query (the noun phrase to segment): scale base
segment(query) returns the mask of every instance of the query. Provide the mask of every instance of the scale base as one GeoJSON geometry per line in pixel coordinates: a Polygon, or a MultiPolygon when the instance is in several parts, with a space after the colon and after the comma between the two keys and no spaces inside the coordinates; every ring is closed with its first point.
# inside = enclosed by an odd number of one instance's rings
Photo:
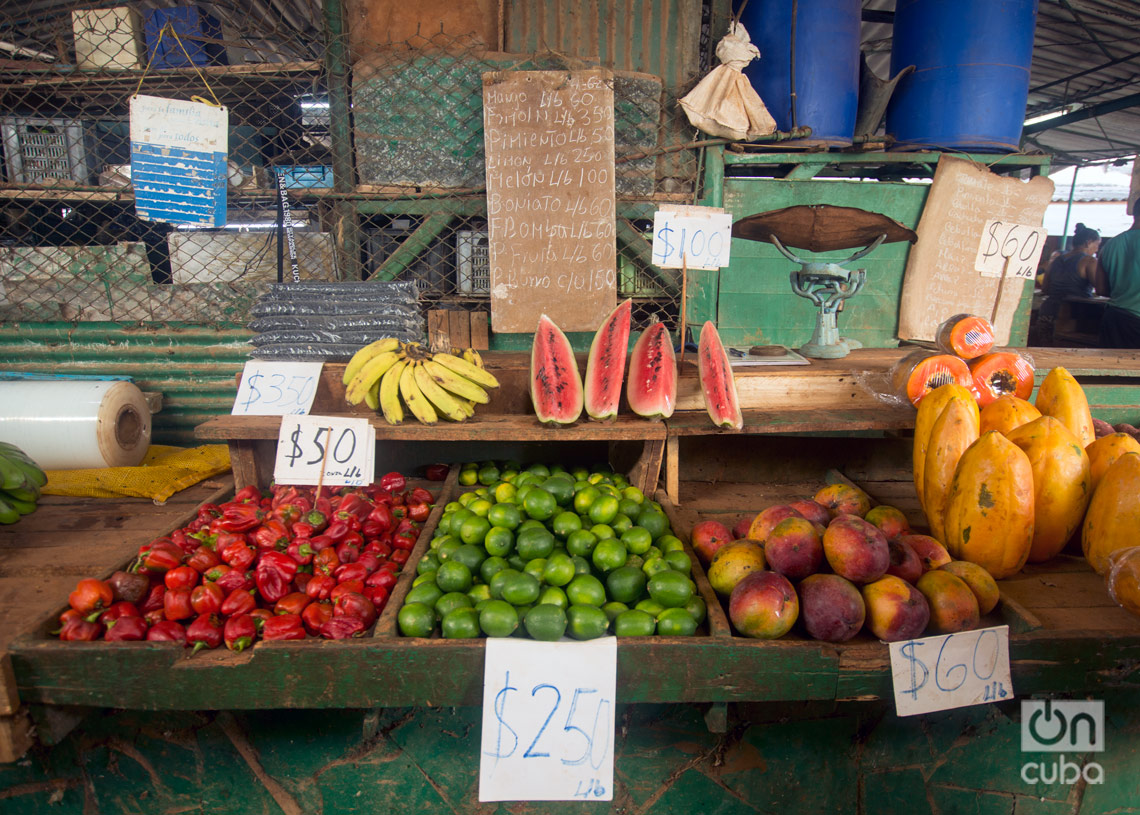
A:
{"type": "Polygon", "coordinates": [[[836,342],[826,343],[816,342],[814,339],[797,349],[799,353],[809,358],[822,359],[839,359],[847,356],[851,350],[862,347],[862,343],[857,340],[846,338],[839,338],[836,342]]]}

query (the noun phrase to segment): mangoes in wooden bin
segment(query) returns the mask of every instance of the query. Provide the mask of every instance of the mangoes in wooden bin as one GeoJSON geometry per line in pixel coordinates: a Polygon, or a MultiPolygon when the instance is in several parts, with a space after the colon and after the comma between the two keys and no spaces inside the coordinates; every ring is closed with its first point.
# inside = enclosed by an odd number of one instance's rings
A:
{"type": "Polygon", "coordinates": [[[1060,553],[1080,525],[1092,494],[1089,458],[1078,439],[1059,421],[1049,416],[1044,416],[1008,432],[1007,438],[1025,452],[1032,468],[1034,497],[1034,533],[1028,560],[1033,563],[1047,561],[1060,553]]]}
{"type": "Polygon", "coordinates": [[[1082,532],[1082,547],[1086,559],[1098,573],[1104,574],[1109,566],[1109,559],[1115,551],[1136,546],[1136,534],[1140,526],[1140,453],[1129,452],[1123,455],[1108,468],[1094,493],[1085,516],[1082,532]]]}
{"type": "Polygon", "coordinates": [[[970,446],[959,460],[947,499],[945,517],[946,547],[952,557],[977,563],[985,568],[996,580],[1012,576],[1023,567],[1029,555],[1034,529],[1033,473],[1029,459],[1022,450],[997,431],[988,431],[970,446]]]}

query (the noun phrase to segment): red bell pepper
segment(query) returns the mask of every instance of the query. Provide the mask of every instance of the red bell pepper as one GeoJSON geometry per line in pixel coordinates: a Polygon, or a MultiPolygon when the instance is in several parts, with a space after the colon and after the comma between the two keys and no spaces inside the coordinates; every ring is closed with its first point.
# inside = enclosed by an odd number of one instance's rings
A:
{"type": "Polygon", "coordinates": [[[312,579],[313,575],[310,570],[312,566],[299,566],[298,573],[294,578],[293,585],[295,591],[305,592],[308,582],[312,579]]]}
{"type": "Polygon", "coordinates": [[[239,590],[247,591],[254,588],[254,581],[251,571],[240,571],[236,569],[232,569],[219,577],[215,582],[227,595],[235,590],[239,590]]]}
{"type": "Polygon", "coordinates": [[[318,551],[315,555],[312,563],[314,574],[333,574],[337,568],[342,564],[334,548],[328,548],[318,551]]]}
{"type": "Polygon", "coordinates": [[[366,545],[364,551],[376,554],[382,563],[391,553],[392,549],[389,536],[389,543],[382,539],[369,541],[366,545]]]}
{"type": "Polygon", "coordinates": [[[377,612],[381,612],[386,604],[390,594],[389,587],[380,585],[376,586],[366,586],[363,591],[364,596],[372,602],[377,612]]]}
{"type": "Polygon", "coordinates": [[[287,546],[284,552],[299,565],[307,565],[312,562],[315,552],[307,541],[294,541],[287,546]]]}
{"type": "Polygon", "coordinates": [[[188,644],[193,644],[192,654],[204,648],[213,649],[222,644],[223,638],[223,625],[220,616],[216,614],[201,614],[191,622],[186,631],[188,644]]]}
{"type": "Polygon", "coordinates": [[[408,504],[408,518],[414,521],[421,523],[425,522],[430,515],[431,507],[428,503],[420,502],[408,504]]]}
{"type": "Polygon", "coordinates": [[[136,606],[132,603],[124,601],[120,601],[111,605],[108,609],[98,616],[98,621],[105,625],[109,625],[120,618],[126,616],[142,617],[142,615],[136,606]]]}
{"type": "Polygon", "coordinates": [[[305,629],[311,636],[317,636],[322,625],[333,618],[333,604],[328,601],[319,601],[308,604],[301,614],[302,622],[305,629]]]}
{"type": "Polygon", "coordinates": [[[416,487],[406,496],[406,504],[425,503],[429,505],[434,503],[434,497],[430,491],[421,487],[416,487]]]}
{"type": "Polygon", "coordinates": [[[237,571],[244,571],[252,565],[257,556],[257,551],[242,539],[227,543],[219,552],[222,561],[237,571]]]}
{"type": "Polygon", "coordinates": [[[192,536],[187,534],[186,530],[181,528],[173,531],[169,536],[170,541],[176,545],[184,554],[188,554],[192,552],[203,543],[203,539],[210,539],[213,537],[205,532],[200,532],[196,533],[192,536]]]}
{"type": "Polygon", "coordinates": [[[346,593],[333,600],[333,611],[334,617],[345,616],[356,617],[362,620],[367,628],[375,622],[377,614],[374,604],[360,593],[346,593]]]}
{"type": "Polygon", "coordinates": [[[255,529],[250,533],[254,544],[259,551],[272,550],[283,551],[289,544],[290,538],[287,526],[279,520],[269,519],[255,529]]]}
{"type": "Polygon", "coordinates": [[[192,589],[168,589],[163,598],[163,611],[166,619],[180,621],[194,616],[194,611],[191,602],[192,589]]]}
{"type": "Polygon", "coordinates": [[[350,638],[361,637],[365,634],[367,627],[362,619],[351,616],[341,616],[330,619],[320,626],[319,633],[323,638],[336,640],[350,638]]]}
{"type": "Polygon", "coordinates": [[[378,569],[383,560],[375,551],[366,548],[361,552],[360,556],[355,563],[364,567],[367,574],[371,574],[378,569]]]}
{"type": "Polygon", "coordinates": [[[202,525],[207,525],[213,520],[221,516],[222,512],[218,505],[211,503],[203,503],[198,509],[196,518],[202,525]]]}
{"type": "Polygon", "coordinates": [[[283,597],[275,603],[273,611],[277,615],[299,615],[303,612],[304,608],[312,602],[312,598],[304,592],[291,592],[283,597]]]}
{"type": "Polygon", "coordinates": [[[110,584],[105,581],[88,578],[78,580],[75,589],[69,595],[69,605],[83,615],[102,610],[111,606],[114,601],[114,593],[110,584]]]}
{"type": "Polygon", "coordinates": [[[361,520],[369,515],[372,508],[371,502],[358,492],[351,492],[342,496],[336,506],[334,514],[338,520],[348,520],[351,516],[361,520]]]}
{"type": "Polygon", "coordinates": [[[338,543],[351,531],[347,520],[341,519],[337,519],[332,521],[322,534],[330,539],[335,543],[338,543]]]}
{"type": "Polygon", "coordinates": [[[380,478],[378,483],[381,489],[391,494],[399,492],[405,489],[406,483],[405,477],[400,472],[390,472],[380,478]]]}
{"type": "Polygon", "coordinates": [[[152,626],[160,622],[166,621],[165,612],[163,608],[159,608],[150,611],[144,612],[142,616],[149,626],[152,626]]]}
{"type": "Polygon", "coordinates": [[[404,553],[402,562],[406,562],[409,552],[415,547],[416,541],[416,537],[411,533],[395,535],[392,540],[392,545],[393,549],[392,558],[395,559],[397,554],[402,550],[404,553]]]}
{"type": "Polygon", "coordinates": [[[410,555],[411,545],[406,548],[398,548],[393,551],[390,557],[390,562],[397,564],[401,566],[406,563],[410,555]]]}
{"type": "Polygon", "coordinates": [[[162,610],[164,607],[164,596],[166,591],[166,587],[161,581],[151,586],[146,596],[138,607],[141,613],[145,616],[148,612],[156,610],[162,610]]]}
{"type": "Polygon", "coordinates": [[[181,564],[185,554],[183,550],[168,540],[160,539],[145,547],[144,551],[140,551],[142,558],[141,566],[150,571],[163,572],[176,568],[181,564]]]}
{"type": "Polygon", "coordinates": [[[319,575],[314,575],[307,583],[304,590],[306,594],[315,600],[327,600],[337,584],[336,578],[328,575],[321,574],[319,575]]]}
{"type": "Polygon", "coordinates": [[[303,522],[310,524],[316,532],[321,532],[327,527],[328,521],[328,513],[322,510],[318,507],[306,513],[302,518],[303,522]]]}
{"type": "Polygon", "coordinates": [[[267,641],[280,640],[298,640],[306,638],[306,633],[300,616],[295,614],[286,614],[271,617],[265,620],[260,632],[262,639],[267,641]]]}
{"type": "Polygon", "coordinates": [[[334,547],[336,542],[323,533],[309,538],[308,543],[315,553],[320,552],[326,549],[334,547]]]}
{"type": "Polygon", "coordinates": [[[220,563],[218,555],[211,549],[203,545],[194,550],[186,560],[186,565],[203,574],[207,572],[212,568],[220,563]]]}
{"type": "Polygon", "coordinates": [[[259,526],[265,518],[265,514],[256,503],[242,504],[231,503],[224,506],[222,518],[212,524],[222,531],[233,532],[244,532],[259,526]]]}
{"type": "Polygon", "coordinates": [[[181,623],[174,621],[164,620],[151,625],[147,632],[146,641],[177,642],[186,645],[186,629],[181,623]]]}
{"type": "MultiPolygon", "coordinates": [[[[255,485],[248,485],[238,490],[228,504],[247,504],[251,503],[256,504],[260,503],[263,496],[260,490],[255,485]]],[[[223,505],[223,512],[227,505],[223,505]]]]}
{"type": "Polygon", "coordinates": [[[234,569],[227,564],[219,563],[203,573],[203,581],[216,582],[234,569]]]}
{"type": "Polygon", "coordinates": [[[356,562],[344,563],[335,570],[334,575],[339,584],[348,581],[364,581],[370,574],[366,565],[356,562]]]}
{"type": "Polygon", "coordinates": [[[180,566],[171,570],[167,571],[164,577],[164,582],[168,590],[177,589],[191,589],[199,583],[200,575],[196,570],[189,566],[180,566]]]}
{"type": "Polygon", "coordinates": [[[191,593],[191,605],[197,615],[219,613],[226,596],[223,590],[214,583],[206,583],[194,587],[191,593]]]}
{"type": "Polygon", "coordinates": [[[316,528],[313,524],[303,521],[296,521],[290,525],[289,530],[293,540],[308,540],[315,534],[316,528]]]}
{"type": "Polygon", "coordinates": [[[119,570],[113,573],[107,580],[112,589],[115,601],[125,601],[133,603],[138,603],[144,599],[150,587],[150,581],[146,575],[119,570]]]}
{"type": "Polygon", "coordinates": [[[142,641],[146,638],[148,627],[144,619],[136,616],[125,616],[117,619],[108,624],[104,637],[104,641],[142,641]]]}
{"type": "Polygon", "coordinates": [[[338,558],[342,564],[355,562],[360,557],[360,549],[359,545],[347,542],[340,542],[335,549],[338,558]]]}
{"type": "Polygon", "coordinates": [[[426,466],[425,475],[426,479],[432,481],[442,481],[446,480],[450,467],[446,464],[435,464],[426,466]]]}
{"type": "Polygon", "coordinates": [[[59,636],[62,641],[93,641],[102,636],[104,628],[100,623],[89,621],[81,617],[71,618],[61,629],[59,636]]]}
{"type": "Polygon", "coordinates": [[[381,526],[380,531],[376,534],[380,534],[392,528],[394,521],[391,509],[389,505],[385,503],[376,503],[366,518],[366,522],[372,522],[381,526]]]}
{"type": "Polygon", "coordinates": [[[365,582],[365,586],[376,587],[384,587],[390,590],[394,587],[398,579],[395,573],[389,569],[381,568],[369,575],[365,582]]]}
{"type": "Polygon", "coordinates": [[[222,615],[229,617],[247,614],[256,607],[256,600],[250,590],[248,590],[237,589],[228,594],[222,602],[219,610],[222,615]]]}
{"type": "Polygon", "coordinates": [[[365,586],[363,580],[353,579],[354,580],[340,581],[330,594],[330,599],[335,602],[339,597],[347,593],[362,593],[365,586]]]}
{"type": "Polygon", "coordinates": [[[264,600],[269,603],[275,603],[289,593],[292,580],[297,574],[298,564],[286,555],[275,551],[266,551],[261,554],[255,569],[255,582],[258,590],[264,600]]]}
{"type": "Polygon", "coordinates": [[[257,636],[257,626],[253,617],[248,614],[239,614],[226,620],[223,631],[223,637],[226,647],[231,651],[240,652],[252,646],[257,636]]]}

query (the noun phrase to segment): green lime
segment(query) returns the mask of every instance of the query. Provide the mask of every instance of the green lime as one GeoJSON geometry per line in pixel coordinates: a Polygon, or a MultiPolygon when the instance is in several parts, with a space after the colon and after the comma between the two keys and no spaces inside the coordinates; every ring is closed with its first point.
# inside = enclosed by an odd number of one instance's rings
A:
{"type": "Polygon", "coordinates": [[[405,604],[398,613],[398,626],[402,635],[412,637],[419,637],[423,638],[430,637],[434,629],[436,617],[434,609],[427,604],[414,602],[405,604]]]}
{"type": "Polygon", "coordinates": [[[476,583],[468,590],[466,594],[476,606],[483,601],[492,599],[490,593],[490,587],[485,583],[476,583]]]}
{"type": "Polygon", "coordinates": [[[471,503],[479,498],[478,492],[474,491],[463,493],[457,499],[463,508],[467,508],[471,503]]]}
{"type": "Polygon", "coordinates": [[[509,603],[502,600],[490,600],[482,609],[479,614],[479,622],[481,630],[489,637],[508,637],[519,627],[519,615],[515,608],[509,603]]]}
{"type": "Polygon", "coordinates": [[[627,486],[622,489],[622,495],[624,499],[632,501],[640,505],[645,501],[645,496],[640,488],[633,486],[627,486]]]}
{"type": "Polygon", "coordinates": [[[492,465],[483,467],[478,471],[477,476],[478,483],[488,486],[493,484],[500,480],[500,470],[496,467],[492,465]]]}
{"type": "Polygon", "coordinates": [[[526,563],[524,567],[523,572],[536,578],[541,584],[548,559],[540,557],[531,560],[526,563]]]}
{"type": "Polygon", "coordinates": [[[516,570],[512,568],[504,568],[495,573],[489,582],[492,599],[502,599],[503,587],[517,576],[522,574],[521,570],[516,570]]]}
{"type": "Polygon", "coordinates": [[[600,472],[593,472],[588,476],[587,481],[591,484],[597,486],[607,480],[607,476],[600,472]]]}
{"type": "Polygon", "coordinates": [[[569,474],[577,481],[583,480],[587,478],[589,474],[589,470],[585,467],[580,465],[570,467],[569,474]]]}
{"type": "Polygon", "coordinates": [[[566,612],[568,633],[575,639],[582,640],[588,640],[604,636],[609,626],[609,619],[601,608],[591,605],[571,605],[566,612]]]}
{"type": "Polygon", "coordinates": [[[700,595],[694,594],[683,608],[694,618],[698,625],[704,622],[707,617],[707,604],[700,595]]]}
{"type": "Polygon", "coordinates": [[[507,556],[507,559],[509,566],[517,571],[523,571],[527,562],[526,560],[519,556],[517,552],[513,552],[507,556]]]}
{"type": "Polygon", "coordinates": [[[520,490],[525,486],[532,485],[536,482],[536,478],[533,474],[524,471],[518,474],[512,483],[513,483],[518,490],[520,490]]]}
{"type": "Polygon", "coordinates": [[[518,506],[512,503],[496,503],[488,510],[487,519],[493,526],[503,527],[512,530],[516,529],[522,521],[522,515],[518,506]]]}
{"type": "Polygon", "coordinates": [[[541,521],[530,518],[525,518],[515,530],[517,534],[529,529],[546,529],[546,525],[541,521]]]}
{"type": "Polygon", "coordinates": [[[541,641],[557,641],[562,637],[566,630],[568,622],[566,613],[559,605],[549,604],[540,604],[531,609],[525,616],[524,623],[526,631],[533,639],[541,641]]]}
{"type": "Polygon", "coordinates": [[[420,575],[437,570],[440,564],[440,561],[434,552],[427,552],[416,565],[416,573],[420,575]]]}
{"type": "Polygon", "coordinates": [[[623,490],[629,486],[629,482],[627,476],[622,473],[615,472],[612,477],[613,483],[619,490],[623,490]]]}
{"type": "Polygon", "coordinates": [[[542,521],[552,518],[557,510],[558,504],[554,495],[542,488],[536,488],[527,493],[523,501],[523,507],[527,515],[531,518],[542,521]]]}
{"type": "Polygon", "coordinates": [[[640,510],[640,503],[636,502],[624,497],[619,500],[619,514],[621,514],[631,518],[636,516],[640,510]]]}
{"type": "Polygon", "coordinates": [[[647,583],[647,577],[640,569],[633,566],[626,565],[615,569],[606,576],[606,585],[609,597],[613,600],[628,604],[636,603],[644,594],[647,583]]]}
{"type": "Polygon", "coordinates": [[[539,463],[530,465],[525,470],[535,476],[547,477],[551,474],[551,470],[546,465],[539,463]]]}
{"type": "Polygon", "coordinates": [[[669,571],[670,567],[667,561],[661,556],[647,558],[643,564],[642,569],[645,574],[650,577],[664,571],[669,571]]]}
{"type": "Polygon", "coordinates": [[[468,544],[482,544],[487,532],[491,528],[491,524],[486,518],[475,515],[471,518],[466,520],[459,528],[459,536],[463,543],[468,544]]]}
{"type": "Polygon", "coordinates": [[[487,552],[482,545],[467,544],[456,549],[451,555],[448,560],[450,562],[457,562],[462,563],[468,567],[474,575],[477,572],[481,563],[487,558],[487,552]]]}
{"type": "Polygon", "coordinates": [[[645,553],[643,555],[643,560],[647,561],[655,557],[662,558],[664,554],[658,546],[654,545],[645,553]]]}
{"type": "Polygon", "coordinates": [[[622,612],[629,610],[629,607],[624,603],[617,601],[611,601],[602,606],[602,610],[606,615],[611,624],[615,618],[622,612]]]}
{"type": "Polygon", "coordinates": [[[435,539],[442,537],[450,532],[450,525],[454,512],[446,509],[438,521],[437,526],[433,534],[433,539],[432,546],[435,547],[435,539]]]}
{"type": "Polygon", "coordinates": [[[463,507],[458,501],[451,501],[444,505],[444,513],[451,513],[463,507]]]}
{"type": "Polygon", "coordinates": [[[514,547],[514,533],[508,528],[501,526],[493,526],[487,533],[483,541],[484,549],[488,555],[501,557],[510,553],[514,547]]]}
{"type": "Polygon", "coordinates": [[[691,574],[692,566],[691,558],[684,551],[669,551],[664,556],[664,560],[669,564],[670,568],[685,575],[691,574]]]}
{"type": "Polygon", "coordinates": [[[692,636],[696,631],[698,623],[684,608],[668,608],[657,617],[657,634],[664,636],[692,636]]]}
{"type": "Polygon", "coordinates": [[[474,469],[465,469],[460,471],[458,478],[458,483],[463,486],[473,486],[478,483],[478,471],[474,469]]]}
{"type": "Polygon", "coordinates": [[[475,603],[474,608],[477,612],[481,612],[484,607],[490,602],[492,602],[491,598],[486,598],[480,599],[475,603]]]}
{"type": "Polygon", "coordinates": [[[585,558],[580,556],[575,555],[571,557],[575,567],[575,575],[588,575],[592,574],[592,567],[589,561],[585,558]]]}
{"type": "Polygon", "coordinates": [[[589,574],[579,574],[565,588],[566,594],[571,604],[578,605],[590,605],[599,607],[606,602],[605,588],[599,579],[589,574]]]}
{"type": "Polygon", "coordinates": [[[613,527],[607,524],[594,524],[589,530],[595,537],[599,541],[611,538],[616,538],[617,535],[613,527]]]}
{"type": "Polygon", "coordinates": [[[484,497],[481,497],[476,500],[471,502],[468,508],[477,515],[482,518],[486,518],[490,510],[494,506],[493,502],[484,497]]]}
{"type": "Polygon", "coordinates": [[[643,506],[636,519],[637,525],[644,527],[650,532],[654,540],[656,540],[670,531],[670,526],[667,516],[660,510],[655,508],[647,502],[643,506]]]}
{"type": "Polygon", "coordinates": [[[519,474],[517,470],[513,469],[501,469],[501,483],[504,482],[513,484],[519,474]]]}
{"type": "Polygon", "coordinates": [[[630,609],[618,615],[613,622],[613,628],[615,635],[620,637],[631,636],[648,636],[653,635],[656,627],[656,621],[654,617],[644,611],[637,609],[630,609]]]}
{"type": "Polygon", "coordinates": [[[441,619],[453,610],[457,608],[470,608],[474,606],[474,602],[467,594],[459,592],[448,592],[441,596],[436,602],[434,606],[437,616],[441,619]]]}
{"type": "Polygon", "coordinates": [[[574,532],[582,530],[583,526],[581,518],[574,512],[566,510],[556,515],[551,522],[551,528],[556,536],[563,540],[567,540],[570,535],[574,532]]]}
{"type": "Polygon", "coordinates": [[[498,556],[492,556],[483,561],[479,568],[481,578],[489,584],[495,575],[502,570],[508,568],[508,564],[505,558],[498,556]]]}
{"type": "Polygon", "coordinates": [[[516,485],[505,480],[492,488],[491,493],[496,502],[509,505],[514,506],[513,502],[517,493],[518,489],[516,485]]]}
{"type": "Polygon", "coordinates": [[[649,550],[652,545],[653,541],[651,533],[645,528],[638,526],[633,526],[621,535],[621,539],[631,554],[643,555],[649,550]]]}
{"type": "Polygon", "coordinates": [[[542,482],[542,488],[554,496],[559,506],[567,506],[571,504],[573,497],[573,479],[566,474],[553,475],[542,482]]]}
{"type": "Polygon", "coordinates": [[[444,593],[435,582],[426,582],[413,588],[408,593],[405,600],[405,604],[423,604],[433,608],[436,602],[444,593]]]}
{"type": "Polygon", "coordinates": [[[593,552],[591,560],[595,568],[600,571],[608,573],[624,565],[628,557],[628,553],[623,543],[615,538],[599,541],[593,552]]]}
{"type": "MultiPolygon", "coordinates": [[[[452,514],[451,522],[448,530],[451,535],[457,536],[461,525],[470,518],[477,517],[471,510],[465,507],[458,510],[452,514]]],[[[465,497],[470,494],[464,494],[465,497]]]]}
{"type": "Polygon", "coordinates": [[[577,490],[573,498],[572,504],[575,511],[580,514],[587,514],[594,501],[602,494],[593,484],[577,490]]]}
{"type": "Polygon", "coordinates": [[[569,602],[565,592],[561,587],[555,586],[547,586],[542,591],[537,602],[538,605],[549,604],[556,605],[564,609],[568,607],[569,602]]]}
{"type": "Polygon", "coordinates": [[[616,489],[612,483],[613,482],[604,482],[598,486],[602,494],[605,495],[611,496],[620,501],[621,497],[620,490],[616,489]]]}
{"type": "Polygon", "coordinates": [[[665,570],[654,575],[649,579],[647,587],[650,597],[667,608],[676,608],[685,606],[693,594],[692,584],[687,575],[673,570],[665,570]]]}
{"type": "Polygon", "coordinates": [[[555,536],[543,527],[521,530],[516,534],[515,545],[519,556],[527,560],[539,557],[547,557],[553,552],[555,544],[555,536]]]}
{"type": "Polygon", "coordinates": [[[447,560],[436,572],[436,584],[442,592],[465,592],[471,587],[473,580],[471,569],[466,564],[453,560],[447,560]]]}
{"type": "Polygon", "coordinates": [[[635,609],[641,610],[656,618],[666,609],[661,603],[651,598],[647,598],[640,601],[635,605],[635,609]]]}
{"type": "Polygon", "coordinates": [[[611,495],[601,494],[591,505],[588,510],[587,514],[591,521],[596,524],[610,524],[618,514],[618,499],[611,495]]]}
{"type": "Polygon", "coordinates": [[[533,575],[525,573],[516,573],[509,576],[502,586],[501,599],[505,600],[513,605],[521,605],[532,604],[538,599],[541,589],[540,583],[533,575]]]}
{"type": "Polygon", "coordinates": [[[640,570],[644,564],[644,558],[640,555],[630,554],[626,561],[626,565],[635,567],[640,570]]]}
{"type": "Polygon", "coordinates": [[[517,505],[521,507],[525,505],[526,497],[537,488],[534,484],[529,483],[519,484],[518,486],[514,501],[517,505]]]}
{"type": "Polygon", "coordinates": [[[546,561],[545,567],[541,580],[550,586],[559,587],[569,584],[575,575],[575,566],[571,556],[564,552],[554,552],[546,561]]]}
{"type": "Polygon", "coordinates": [[[678,538],[671,534],[664,534],[656,541],[656,545],[660,550],[662,554],[666,554],[672,551],[684,551],[684,543],[678,538]]]}
{"type": "Polygon", "coordinates": [[[568,536],[566,540],[566,548],[568,553],[573,556],[587,557],[591,555],[598,539],[591,531],[583,529],[579,529],[568,536]]]}
{"type": "Polygon", "coordinates": [[[475,638],[480,637],[479,614],[473,607],[461,608],[450,611],[441,621],[441,630],[444,638],[475,638]]]}
{"type": "Polygon", "coordinates": [[[452,554],[464,545],[463,541],[457,537],[449,535],[440,545],[436,550],[436,555],[441,563],[446,561],[450,558],[452,554]]]}
{"type": "Polygon", "coordinates": [[[633,520],[629,517],[619,512],[610,523],[617,536],[624,534],[634,526],[633,520]]]}
{"type": "Polygon", "coordinates": [[[413,579],[412,586],[415,587],[425,583],[430,583],[434,584],[435,580],[435,571],[431,571],[417,576],[413,579]]]}

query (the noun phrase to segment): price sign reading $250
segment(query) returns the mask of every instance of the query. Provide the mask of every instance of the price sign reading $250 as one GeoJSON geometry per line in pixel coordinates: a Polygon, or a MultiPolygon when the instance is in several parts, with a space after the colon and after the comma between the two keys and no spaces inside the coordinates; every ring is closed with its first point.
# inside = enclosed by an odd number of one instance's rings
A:
{"type": "Polygon", "coordinates": [[[277,483],[315,485],[319,482],[330,485],[364,486],[374,481],[375,459],[375,430],[366,419],[357,419],[321,416],[283,417],[279,436],[273,477],[277,483]]]}
{"type": "Polygon", "coordinates": [[[612,637],[582,642],[542,642],[510,638],[488,638],[486,644],[479,794],[479,801],[609,801],[613,799],[613,751],[615,724],[616,639],[612,637]]]}
{"type": "Polygon", "coordinates": [[[889,643],[896,710],[899,717],[986,703],[1014,699],[1009,663],[1008,626],[998,626],[915,640],[889,643]]]}
{"type": "Polygon", "coordinates": [[[321,362],[299,362],[252,360],[245,363],[238,392],[232,410],[232,415],[292,415],[307,414],[311,408],[322,367],[321,362]]]}

